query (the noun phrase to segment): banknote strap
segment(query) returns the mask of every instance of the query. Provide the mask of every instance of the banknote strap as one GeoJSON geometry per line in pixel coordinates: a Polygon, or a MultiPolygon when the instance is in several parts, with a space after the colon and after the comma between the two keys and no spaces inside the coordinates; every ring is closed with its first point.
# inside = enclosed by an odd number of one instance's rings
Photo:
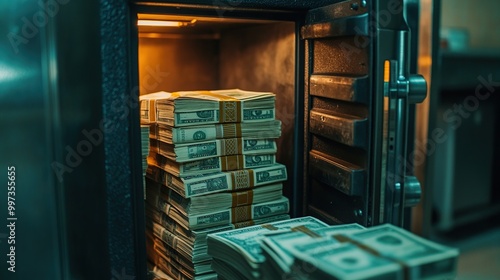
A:
{"type": "Polygon", "coordinates": [[[235,207],[231,208],[231,215],[232,223],[235,223],[250,220],[252,219],[252,205],[245,205],[243,206],[235,207]]]}
{"type": "Polygon", "coordinates": [[[226,155],[232,155],[243,154],[243,142],[242,138],[232,138],[228,139],[221,139],[221,154],[226,155]]]}
{"type": "MultiPolygon", "coordinates": [[[[190,96],[185,97],[191,97],[196,98],[196,95],[203,95],[213,97],[218,99],[219,107],[219,123],[240,123],[242,119],[242,107],[241,102],[239,99],[229,96],[208,91],[201,91],[197,92],[193,92],[194,94],[190,96]]],[[[175,99],[183,96],[179,92],[175,92],[171,94],[171,99],[175,99]]]]}
{"type": "Polygon", "coordinates": [[[235,99],[236,100],[228,101],[223,101],[219,102],[220,122],[223,123],[237,123],[241,122],[242,111],[241,110],[241,103],[239,100],[235,99]]]}
{"type": "Polygon", "coordinates": [[[265,228],[269,230],[276,230],[280,229],[276,227],[271,224],[264,224],[260,225],[264,228],[265,228]]]}
{"type": "Polygon", "coordinates": [[[216,138],[241,138],[242,133],[241,128],[241,124],[239,123],[228,123],[217,126],[216,127],[216,138]]]}
{"type": "Polygon", "coordinates": [[[232,208],[233,208],[245,205],[251,205],[253,202],[253,197],[254,193],[253,190],[248,190],[250,191],[238,192],[232,193],[232,208]]]}
{"type": "Polygon", "coordinates": [[[152,99],[154,100],[145,100],[149,103],[148,106],[149,110],[148,112],[149,118],[148,118],[150,122],[156,122],[156,100],[152,99]]]}
{"type": "Polygon", "coordinates": [[[244,160],[242,155],[233,155],[229,156],[225,156],[221,157],[221,163],[222,171],[236,170],[243,169],[244,167],[244,160]]]}
{"type": "Polygon", "coordinates": [[[233,190],[244,189],[255,186],[254,181],[254,174],[253,170],[249,169],[245,170],[239,170],[232,172],[231,171],[231,175],[233,190]]]}
{"type": "Polygon", "coordinates": [[[351,243],[355,245],[359,248],[368,253],[377,257],[384,258],[399,264],[403,269],[405,275],[405,279],[409,279],[409,275],[410,266],[409,266],[402,261],[395,258],[390,258],[382,255],[374,249],[364,244],[345,235],[341,234],[334,234],[332,237],[340,242],[344,243],[346,242],[351,243]]]}
{"type": "Polygon", "coordinates": [[[296,227],[291,228],[291,231],[296,232],[301,232],[311,237],[315,238],[319,238],[323,237],[310,229],[303,225],[301,225],[296,227]]]}

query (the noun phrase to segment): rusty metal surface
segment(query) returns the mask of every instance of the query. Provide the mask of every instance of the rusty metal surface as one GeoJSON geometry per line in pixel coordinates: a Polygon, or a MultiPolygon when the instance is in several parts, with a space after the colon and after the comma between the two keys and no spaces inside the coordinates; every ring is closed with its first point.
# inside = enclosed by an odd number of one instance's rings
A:
{"type": "MultiPolygon", "coordinates": [[[[289,172],[293,171],[293,155],[290,151],[294,149],[293,139],[295,115],[295,90],[295,24],[285,22],[229,31],[221,33],[220,50],[221,54],[220,67],[220,88],[239,88],[247,90],[264,91],[269,91],[276,94],[276,118],[282,121],[282,135],[277,141],[278,148],[277,161],[286,165],[289,172]]],[[[284,186],[284,193],[289,194],[290,178],[284,186]]]]}
{"type": "Polygon", "coordinates": [[[364,76],[360,77],[351,77],[327,75],[312,75],[310,79],[311,89],[310,87],[311,95],[328,98],[352,102],[363,103],[367,104],[369,99],[368,94],[368,77],[364,76]]]}
{"type": "Polygon", "coordinates": [[[309,156],[310,168],[310,175],[311,177],[348,195],[354,196],[355,195],[360,196],[363,194],[365,181],[365,170],[362,168],[353,164],[320,152],[312,150],[309,156]]]}

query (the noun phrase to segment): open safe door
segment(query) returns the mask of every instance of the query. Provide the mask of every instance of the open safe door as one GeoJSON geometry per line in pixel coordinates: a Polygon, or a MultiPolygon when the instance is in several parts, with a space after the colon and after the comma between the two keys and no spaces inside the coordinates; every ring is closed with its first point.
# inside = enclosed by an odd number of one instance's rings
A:
{"type": "Polygon", "coordinates": [[[305,45],[305,104],[304,193],[303,198],[304,212],[321,218],[331,223],[357,223],[368,226],[386,223],[403,226],[405,207],[411,207],[418,203],[421,193],[420,184],[407,168],[407,143],[414,139],[408,139],[408,123],[414,121],[408,112],[409,104],[422,102],[426,96],[426,81],[419,75],[409,74],[409,65],[410,48],[410,31],[407,24],[403,0],[382,0],[378,1],[345,1],[311,10],[307,13],[301,35],[305,45]]]}

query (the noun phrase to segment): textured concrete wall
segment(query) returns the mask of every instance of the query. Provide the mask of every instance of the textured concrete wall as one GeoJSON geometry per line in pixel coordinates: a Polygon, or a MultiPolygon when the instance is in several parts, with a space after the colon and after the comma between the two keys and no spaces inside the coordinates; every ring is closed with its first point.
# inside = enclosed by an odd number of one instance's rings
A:
{"type": "MultiPolygon", "coordinates": [[[[277,141],[278,147],[277,160],[287,166],[287,170],[291,173],[293,162],[293,139],[295,114],[294,109],[295,104],[294,100],[295,50],[295,24],[285,22],[276,24],[263,25],[228,31],[221,35],[220,50],[221,55],[220,66],[220,88],[240,88],[245,90],[268,91],[276,94],[276,118],[282,121],[282,135],[277,141]]],[[[291,176],[289,175],[288,185],[286,183],[284,193],[288,195],[288,186],[291,176]]]]}

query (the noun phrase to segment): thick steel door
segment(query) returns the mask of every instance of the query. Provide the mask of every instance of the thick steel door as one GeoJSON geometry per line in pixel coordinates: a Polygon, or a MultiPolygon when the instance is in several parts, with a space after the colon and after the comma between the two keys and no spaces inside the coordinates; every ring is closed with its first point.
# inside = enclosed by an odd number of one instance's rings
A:
{"type": "Polygon", "coordinates": [[[420,199],[420,186],[414,177],[406,175],[407,133],[409,104],[423,101],[426,93],[426,82],[418,75],[409,75],[408,66],[410,34],[405,19],[403,0],[383,0],[379,1],[345,1],[309,11],[300,34],[305,41],[306,54],[305,85],[305,115],[306,119],[305,154],[304,205],[306,213],[321,217],[333,223],[348,223],[355,222],[369,226],[387,222],[403,226],[405,207],[414,205],[420,199]]]}

